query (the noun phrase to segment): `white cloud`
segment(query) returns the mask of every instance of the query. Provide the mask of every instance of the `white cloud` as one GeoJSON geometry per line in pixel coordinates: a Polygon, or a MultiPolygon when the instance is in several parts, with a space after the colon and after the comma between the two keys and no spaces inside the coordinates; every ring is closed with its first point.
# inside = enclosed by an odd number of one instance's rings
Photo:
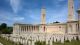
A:
{"type": "Polygon", "coordinates": [[[17,13],[18,10],[20,6],[20,0],[10,0],[10,4],[15,14],[16,13],[17,13]]]}
{"type": "Polygon", "coordinates": [[[20,21],[24,20],[24,17],[14,17],[13,20],[16,21],[20,21]]]}

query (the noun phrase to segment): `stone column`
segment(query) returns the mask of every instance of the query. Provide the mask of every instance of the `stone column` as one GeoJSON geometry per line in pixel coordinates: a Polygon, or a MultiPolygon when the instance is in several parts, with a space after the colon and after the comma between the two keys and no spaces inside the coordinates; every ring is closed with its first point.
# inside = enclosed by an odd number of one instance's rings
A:
{"type": "Polygon", "coordinates": [[[30,33],[32,29],[32,26],[30,26],[30,33]]]}
{"type": "Polygon", "coordinates": [[[34,30],[32,31],[35,31],[35,27],[34,25],[34,30]]]}
{"type": "Polygon", "coordinates": [[[21,28],[21,32],[23,33],[23,25],[21,28]]]}
{"type": "Polygon", "coordinates": [[[33,33],[33,27],[32,25],[32,30],[31,30],[33,33]]]}
{"type": "Polygon", "coordinates": [[[27,26],[28,30],[29,33],[29,26],[27,26]]]}
{"type": "Polygon", "coordinates": [[[21,26],[19,26],[20,30],[19,31],[21,35],[21,26]]]}
{"type": "Polygon", "coordinates": [[[23,26],[23,35],[25,32],[25,26],[23,26]]]}
{"type": "Polygon", "coordinates": [[[26,26],[27,30],[28,33],[28,26],[26,26]]]}
{"type": "Polygon", "coordinates": [[[30,31],[30,26],[28,27],[29,29],[29,33],[30,31]]]}
{"type": "MultiPolygon", "coordinates": [[[[78,15],[78,32],[80,36],[80,5],[78,9],[77,11],[78,15]]],[[[78,3],[80,4],[80,2],[78,3]]]]}
{"type": "Polygon", "coordinates": [[[26,27],[25,26],[26,30],[25,32],[27,33],[27,26],[26,27]]]}

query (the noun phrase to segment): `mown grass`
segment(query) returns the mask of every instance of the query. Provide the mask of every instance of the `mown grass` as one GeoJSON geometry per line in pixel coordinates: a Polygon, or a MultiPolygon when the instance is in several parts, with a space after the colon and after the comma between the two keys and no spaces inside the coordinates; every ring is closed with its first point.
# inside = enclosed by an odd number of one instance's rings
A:
{"type": "Polygon", "coordinates": [[[0,43],[2,43],[4,45],[21,45],[19,44],[15,43],[2,37],[0,37],[0,43]]]}
{"type": "MultiPolygon", "coordinates": [[[[57,42],[53,42],[53,45],[80,45],[80,41],[78,40],[73,40],[70,42],[71,41],[66,41],[63,43],[57,42]]],[[[36,44],[34,45],[46,45],[46,43],[43,43],[39,41],[38,41],[34,43],[36,44]]]]}
{"type": "MultiPolygon", "coordinates": [[[[53,42],[53,45],[80,45],[80,40],[73,40],[70,42],[71,41],[66,41],[63,43],[57,42],[53,42]]],[[[6,38],[0,37],[0,43],[2,43],[4,45],[20,45],[22,44],[18,44],[13,42],[9,40],[4,39],[6,38]]],[[[34,43],[36,44],[34,45],[46,45],[46,42],[44,41],[42,42],[38,41],[34,43]]]]}
{"type": "Polygon", "coordinates": [[[66,42],[65,40],[64,45],[80,45],[80,41],[78,40],[73,40],[70,42],[66,42]]]}
{"type": "Polygon", "coordinates": [[[71,40],[71,42],[69,41],[64,41],[64,43],[56,42],[53,43],[53,45],[80,45],[80,41],[78,40],[71,40]]]}

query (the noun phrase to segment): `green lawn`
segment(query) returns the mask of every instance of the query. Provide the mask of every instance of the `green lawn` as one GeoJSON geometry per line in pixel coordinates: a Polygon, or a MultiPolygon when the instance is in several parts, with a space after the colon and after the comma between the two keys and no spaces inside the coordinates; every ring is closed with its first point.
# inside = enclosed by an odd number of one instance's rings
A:
{"type": "Polygon", "coordinates": [[[78,40],[73,40],[70,42],[65,42],[64,45],[80,45],[80,41],[78,40]]]}
{"type": "MultiPolygon", "coordinates": [[[[67,41],[66,41],[63,43],[57,42],[53,42],[53,45],[80,45],[80,41],[76,40],[72,40],[71,42],[67,41]]],[[[35,45],[46,45],[46,44],[38,41],[38,42],[35,43],[35,45]]]]}
{"type": "Polygon", "coordinates": [[[9,40],[7,40],[4,38],[0,37],[0,43],[2,43],[4,45],[21,45],[16,43],[15,43],[9,40]]]}
{"type": "MultiPolygon", "coordinates": [[[[64,42],[64,44],[59,42],[53,42],[53,45],[80,45],[80,41],[78,40],[72,40],[71,42],[67,41],[64,42]]],[[[22,44],[18,44],[13,42],[9,40],[3,39],[5,38],[0,37],[0,42],[4,45],[20,45],[22,44]]],[[[38,41],[34,43],[36,44],[34,45],[46,45],[45,41],[42,42],[38,41]]]]}
{"type": "Polygon", "coordinates": [[[80,41],[78,40],[72,40],[71,42],[67,41],[63,42],[65,43],[63,44],[59,42],[56,42],[52,44],[55,45],[80,45],[80,41]]]}

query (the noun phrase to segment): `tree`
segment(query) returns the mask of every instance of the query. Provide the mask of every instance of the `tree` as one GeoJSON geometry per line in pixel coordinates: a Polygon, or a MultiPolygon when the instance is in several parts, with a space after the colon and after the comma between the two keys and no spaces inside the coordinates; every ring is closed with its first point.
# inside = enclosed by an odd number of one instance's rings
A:
{"type": "Polygon", "coordinates": [[[12,32],[12,27],[8,27],[6,23],[2,23],[0,27],[0,33],[5,34],[11,34],[12,32]]]}
{"type": "Polygon", "coordinates": [[[0,29],[4,29],[7,28],[7,24],[6,23],[2,23],[0,27],[2,28],[0,29]]]}

